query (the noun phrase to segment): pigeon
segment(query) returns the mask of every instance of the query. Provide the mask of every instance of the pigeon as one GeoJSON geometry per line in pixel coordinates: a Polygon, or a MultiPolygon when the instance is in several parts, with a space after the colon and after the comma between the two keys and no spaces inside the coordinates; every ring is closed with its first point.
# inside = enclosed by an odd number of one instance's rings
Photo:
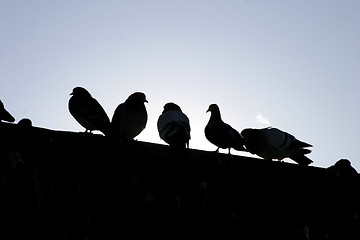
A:
{"type": "Polygon", "coordinates": [[[77,121],[81,125],[87,130],[84,132],[90,132],[90,133],[94,130],[99,130],[105,135],[107,135],[110,127],[110,122],[109,118],[104,110],[97,100],[93,98],[89,92],[85,88],[79,87],[75,87],[70,95],[73,95],[69,100],[68,107],[71,114],[77,121]]]}
{"type": "Polygon", "coordinates": [[[312,151],[305,147],[313,147],[310,144],[300,141],[290,134],[286,132],[280,130],[276,128],[268,127],[270,128],[257,129],[253,129],[249,128],[243,130],[241,134],[246,141],[245,146],[250,153],[255,154],[265,159],[276,159],[280,161],[285,158],[289,158],[295,161],[300,165],[308,165],[314,161],[304,156],[312,151]]]}
{"type": "Polygon", "coordinates": [[[114,113],[111,123],[111,132],[112,136],[121,140],[127,140],[125,141],[133,140],[133,138],[140,134],[145,127],[147,122],[148,117],[144,102],[148,103],[147,102],[145,94],[141,92],[136,92],[131,94],[124,103],[119,104],[114,113]]]}
{"type": "Polygon", "coordinates": [[[233,128],[228,124],[223,122],[221,118],[219,107],[215,104],[211,104],[206,112],[211,112],[211,116],[205,128],[205,136],[210,142],[218,147],[216,151],[217,153],[219,150],[219,148],[227,148],[230,155],[230,149],[232,148],[239,151],[247,151],[244,147],[245,141],[238,131],[233,128]]]}
{"type": "Polygon", "coordinates": [[[32,125],[32,121],[28,118],[24,118],[20,120],[17,124],[19,126],[24,128],[31,127],[32,125]]]}
{"type": "Polygon", "coordinates": [[[177,104],[171,102],[164,105],[164,109],[162,113],[158,118],[157,125],[160,137],[162,139],[172,147],[178,149],[185,148],[189,148],[190,132],[190,125],[188,117],[183,113],[181,109],[177,104]]]}
{"type": "Polygon", "coordinates": [[[331,176],[338,177],[351,177],[358,176],[358,174],[356,170],[351,166],[351,162],[347,159],[340,159],[333,165],[327,168],[327,169],[331,176]]]}
{"type": "Polygon", "coordinates": [[[15,120],[15,118],[5,109],[4,105],[0,99],[0,123],[3,120],[9,122],[14,122],[15,120]]]}

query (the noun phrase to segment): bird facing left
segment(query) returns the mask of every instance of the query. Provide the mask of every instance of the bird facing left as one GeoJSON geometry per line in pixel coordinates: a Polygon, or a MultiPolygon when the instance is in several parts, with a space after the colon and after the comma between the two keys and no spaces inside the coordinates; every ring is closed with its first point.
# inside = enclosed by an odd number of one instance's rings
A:
{"type": "Polygon", "coordinates": [[[81,126],[82,126],[87,130],[84,132],[91,132],[94,130],[100,130],[103,134],[107,135],[110,127],[110,122],[109,118],[103,108],[96,99],[92,97],[90,93],[83,87],[75,87],[70,95],[72,95],[69,101],[68,107],[71,114],[81,126]]]}
{"type": "Polygon", "coordinates": [[[227,148],[230,155],[230,149],[232,148],[239,151],[248,151],[244,147],[245,141],[238,131],[233,128],[228,124],[222,121],[222,120],[219,108],[217,104],[211,104],[206,112],[211,112],[210,118],[205,128],[205,135],[208,140],[219,148],[215,151],[218,152],[220,148],[227,148]]]}

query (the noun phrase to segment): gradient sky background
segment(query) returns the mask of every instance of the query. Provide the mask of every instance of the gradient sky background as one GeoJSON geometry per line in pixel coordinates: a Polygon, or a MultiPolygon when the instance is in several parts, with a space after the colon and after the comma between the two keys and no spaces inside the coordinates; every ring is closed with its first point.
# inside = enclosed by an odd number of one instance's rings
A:
{"type": "MultiPolygon", "coordinates": [[[[0,2],[0,98],[17,121],[25,117],[32,119],[34,126],[70,131],[85,131],[70,114],[67,107],[70,93],[75,86],[83,86],[101,103],[111,119],[116,107],[135,91],[143,91],[147,96],[148,123],[146,129],[138,136],[138,140],[165,144],[158,136],[156,123],[165,103],[172,101],[178,104],[189,118],[192,129],[191,148],[214,151],[216,147],[207,141],[204,135],[204,128],[210,116],[206,111],[211,103],[218,103],[224,121],[240,131],[245,128],[277,127],[294,135],[299,139],[314,145],[312,154],[307,155],[314,161],[313,166],[328,167],[341,158],[348,158],[356,169],[360,171],[359,119],[360,113],[360,1],[309,1],[233,1],[221,0],[149,1],[145,0],[123,1],[84,0],[66,1],[13,0],[0,2]]],[[[232,154],[245,154],[232,150],[232,154]]]]}

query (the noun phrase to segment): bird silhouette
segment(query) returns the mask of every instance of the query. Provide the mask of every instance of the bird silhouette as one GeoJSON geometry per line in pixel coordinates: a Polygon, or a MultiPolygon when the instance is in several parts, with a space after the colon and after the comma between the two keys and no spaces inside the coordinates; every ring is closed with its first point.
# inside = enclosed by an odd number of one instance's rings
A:
{"type": "Polygon", "coordinates": [[[145,94],[141,92],[135,92],[128,97],[124,103],[119,104],[114,113],[111,123],[111,135],[116,138],[121,140],[125,140],[127,141],[131,140],[135,137],[140,134],[145,127],[147,122],[147,113],[146,108],[144,103],[147,102],[145,94]]]}
{"type": "Polygon", "coordinates": [[[190,125],[188,117],[183,113],[181,109],[177,104],[171,102],[164,105],[164,109],[162,113],[159,117],[157,123],[158,131],[161,139],[162,139],[172,147],[177,148],[175,149],[187,148],[189,147],[190,133],[190,125]]]}
{"type": "Polygon", "coordinates": [[[340,159],[333,165],[327,168],[328,173],[332,176],[335,177],[351,177],[358,176],[358,174],[356,170],[351,166],[351,162],[347,159],[340,159]]]}
{"type": "Polygon", "coordinates": [[[210,118],[205,128],[205,136],[210,142],[218,147],[216,151],[217,153],[219,150],[219,148],[228,149],[228,153],[230,154],[230,149],[232,148],[239,151],[247,151],[244,147],[245,141],[239,133],[238,131],[233,128],[228,124],[222,121],[220,111],[218,105],[214,104],[211,104],[206,112],[211,112],[210,118]]]}
{"type": "Polygon", "coordinates": [[[17,124],[19,126],[25,128],[32,127],[32,123],[31,119],[27,118],[24,118],[20,120],[17,124]]]}
{"type": "Polygon", "coordinates": [[[290,134],[281,130],[274,128],[268,127],[270,128],[257,129],[253,129],[249,128],[243,130],[241,134],[246,141],[245,145],[247,150],[251,153],[259,156],[265,159],[274,159],[281,160],[285,158],[289,158],[295,161],[300,165],[308,165],[314,161],[304,156],[312,151],[305,147],[313,147],[310,144],[300,141],[290,134]]]}
{"type": "Polygon", "coordinates": [[[84,132],[91,132],[94,130],[98,130],[107,135],[109,130],[110,125],[110,121],[106,113],[102,107],[96,99],[92,97],[90,93],[86,89],[82,87],[75,87],[70,95],[73,95],[69,100],[68,107],[71,114],[77,121],[81,125],[87,130],[84,132]]]}
{"type": "Polygon", "coordinates": [[[3,121],[12,122],[16,121],[15,120],[15,118],[5,109],[4,105],[0,99],[0,123],[3,119],[3,121]]]}

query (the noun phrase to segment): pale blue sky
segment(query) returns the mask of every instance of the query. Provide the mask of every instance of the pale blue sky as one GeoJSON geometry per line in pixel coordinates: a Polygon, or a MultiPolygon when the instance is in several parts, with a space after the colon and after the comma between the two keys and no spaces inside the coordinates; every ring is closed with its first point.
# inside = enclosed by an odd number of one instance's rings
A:
{"type": "MultiPolygon", "coordinates": [[[[117,105],[122,102],[134,91],[142,91],[147,95],[149,120],[146,128],[136,139],[164,144],[158,136],[156,122],[165,103],[172,101],[178,104],[189,117],[192,129],[191,149],[216,150],[204,137],[204,128],[210,116],[206,111],[211,103],[218,103],[224,120],[238,130],[250,127],[261,128],[270,125],[292,133],[299,139],[314,145],[313,152],[308,156],[314,161],[313,166],[328,167],[341,158],[348,158],[356,169],[360,171],[359,119],[360,115],[360,1],[250,1],[203,0],[175,1],[87,1],[23,1],[0,1],[0,98],[17,121],[24,117],[31,118],[35,126],[61,130],[78,131],[85,130],[71,117],[67,107],[69,96],[74,86],[83,86],[101,103],[111,119],[117,105]],[[265,124],[257,120],[259,115],[270,124],[265,124]]],[[[240,151],[231,153],[243,155],[240,151]]]]}

